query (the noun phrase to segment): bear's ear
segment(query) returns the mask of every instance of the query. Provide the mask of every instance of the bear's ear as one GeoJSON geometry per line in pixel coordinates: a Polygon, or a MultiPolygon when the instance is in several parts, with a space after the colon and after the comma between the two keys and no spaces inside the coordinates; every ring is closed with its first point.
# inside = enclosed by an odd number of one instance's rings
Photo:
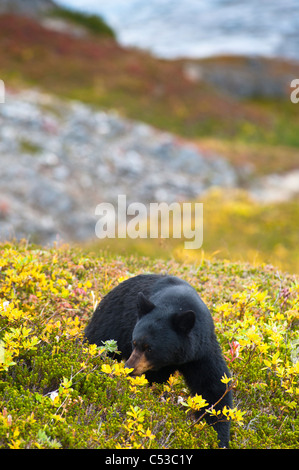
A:
{"type": "Polygon", "coordinates": [[[139,318],[140,318],[145,315],[152,311],[155,307],[155,306],[150,300],[146,298],[142,292],[139,292],[137,298],[137,302],[138,314],[139,318]]]}
{"type": "Polygon", "coordinates": [[[195,323],[195,313],[191,310],[179,313],[175,313],[172,317],[172,323],[175,330],[179,333],[185,334],[185,335],[189,333],[193,327],[195,323]]]}

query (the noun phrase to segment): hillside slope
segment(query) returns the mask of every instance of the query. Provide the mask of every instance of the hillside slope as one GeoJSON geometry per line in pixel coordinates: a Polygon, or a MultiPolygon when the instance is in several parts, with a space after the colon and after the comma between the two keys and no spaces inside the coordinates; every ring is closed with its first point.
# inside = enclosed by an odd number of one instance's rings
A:
{"type": "Polygon", "coordinates": [[[57,6],[56,2],[52,0],[25,0],[27,1],[21,0],[0,0],[0,14],[5,13],[16,13],[20,15],[30,16],[33,17],[37,17],[41,15],[44,15],[57,6]]]}
{"type": "MultiPolygon", "coordinates": [[[[246,59],[225,58],[225,67],[222,59],[214,59],[212,63],[207,61],[195,62],[196,73],[190,74],[190,66],[184,61],[173,61],[159,60],[142,51],[120,47],[113,38],[90,35],[78,37],[46,28],[32,19],[13,15],[1,15],[0,20],[0,39],[1,49],[0,66],[2,78],[10,86],[35,85],[49,92],[84,101],[101,107],[117,109],[126,116],[190,138],[211,137],[218,139],[232,139],[239,142],[298,147],[298,114],[295,107],[289,100],[290,87],[289,78],[298,75],[299,64],[283,61],[266,61],[259,59],[257,64],[246,59]],[[261,95],[255,92],[245,99],[230,93],[229,83],[233,82],[243,69],[248,84],[252,83],[251,74],[258,68],[262,69],[263,83],[267,81],[270,91],[279,84],[279,95],[268,99],[260,87],[261,95]],[[224,80],[220,79],[227,68],[231,73],[224,80]],[[217,85],[219,80],[224,82],[224,87],[217,85]]],[[[289,154],[285,154],[283,165],[285,169],[294,169],[293,159],[288,164],[289,154]]],[[[261,159],[256,159],[255,165],[264,167],[263,154],[261,159]]],[[[253,90],[258,86],[254,81],[253,90]]],[[[272,161],[268,157],[267,166],[272,161]]]]}
{"type": "Polygon", "coordinates": [[[104,253],[93,255],[65,246],[57,247],[50,250],[37,248],[25,242],[17,245],[0,244],[0,391],[0,448],[176,448],[217,448],[214,430],[193,421],[192,410],[197,404],[188,398],[185,385],[179,376],[173,376],[167,384],[149,386],[143,377],[134,379],[127,377],[122,365],[106,357],[106,350],[115,348],[111,342],[101,349],[81,344],[82,332],[97,302],[112,288],[127,277],[146,272],[170,273],[184,278],[195,287],[210,309],[215,321],[216,331],[233,377],[234,409],[230,411],[232,421],[231,448],[296,448],[298,444],[299,426],[297,409],[299,385],[298,380],[299,353],[298,326],[299,278],[279,272],[271,266],[252,266],[248,264],[211,261],[198,264],[155,261],[134,257],[111,257],[104,253]]]}
{"type": "Polygon", "coordinates": [[[210,90],[204,83],[199,86],[188,79],[181,64],[177,62],[170,62],[156,59],[144,52],[121,48],[115,40],[107,38],[98,39],[92,36],[80,38],[48,29],[32,19],[13,15],[2,15],[0,19],[0,42],[3,46],[0,62],[0,67],[9,83],[14,80],[37,85],[52,92],[111,108],[115,107],[131,117],[151,123],[155,120],[157,127],[184,125],[185,132],[194,132],[194,127],[208,119],[218,121],[225,113],[230,112],[234,125],[237,119],[254,121],[258,116],[253,107],[243,104],[239,110],[235,100],[210,90]]]}
{"type": "MultiPolygon", "coordinates": [[[[2,232],[18,236],[20,225],[25,236],[33,233],[32,241],[53,240],[59,233],[68,240],[71,233],[79,241],[94,235],[94,207],[112,193],[114,200],[119,192],[134,187],[134,197],[155,200],[158,193],[160,200],[182,200],[201,197],[202,190],[213,184],[224,185],[241,185],[251,189],[255,177],[272,174],[270,179],[261,182],[271,196],[286,196],[281,205],[269,204],[258,207],[233,199],[231,205],[223,198],[215,204],[206,199],[206,226],[209,231],[204,243],[204,251],[221,253],[228,258],[253,260],[256,252],[260,258],[298,272],[297,201],[287,202],[298,192],[298,142],[299,107],[289,101],[288,79],[299,74],[298,64],[282,61],[225,57],[193,62],[190,74],[190,62],[159,60],[143,52],[120,47],[114,39],[90,34],[79,37],[49,29],[34,19],[11,15],[0,15],[0,72],[9,93],[18,109],[5,116],[7,108],[1,107],[0,145],[5,176],[0,187],[0,220],[2,232]],[[109,141],[123,115],[174,133],[179,137],[166,137],[151,154],[159,154],[159,159],[143,159],[142,153],[147,146],[121,142],[121,146],[104,145],[105,155],[102,167],[98,163],[102,141],[94,136],[98,130],[90,116],[100,108],[99,134],[109,141]],[[68,128],[64,121],[71,115],[64,112],[70,105],[49,97],[37,106],[18,100],[16,90],[27,86],[90,104],[93,108],[76,107],[81,117],[64,140],[64,133],[68,128]],[[107,120],[103,109],[117,109],[121,118],[107,120]],[[178,167],[167,180],[167,165],[176,165],[175,152],[181,157],[178,167]],[[187,160],[191,161],[188,174],[177,174],[187,160]],[[158,171],[145,173],[144,169],[154,166],[158,160],[158,171]],[[224,156],[227,162],[215,157],[217,171],[213,171],[214,155],[224,156]],[[197,172],[189,171],[195,161],[197,172]],[[77,192],[72,187],[72,178],[76,182],[77,192]],[[192,138],[190,149],[187,139],[192,138]],[[242,227],[241,233],[234,227],[242,227]]],[[[140,125],[138,139],[144,141],[146,131],[149,141],[156,132],[140,125]]],[[[255,192],[263,201],[264,194],[258,186],[255,192]]],[[[164,240],[158,250],[164,252],[164,240]]],[[[151,251],[156,253],[158,247],[152,246],[151,251]]],[[[39,94],[28,92],[31,97],[39,94]]]]}

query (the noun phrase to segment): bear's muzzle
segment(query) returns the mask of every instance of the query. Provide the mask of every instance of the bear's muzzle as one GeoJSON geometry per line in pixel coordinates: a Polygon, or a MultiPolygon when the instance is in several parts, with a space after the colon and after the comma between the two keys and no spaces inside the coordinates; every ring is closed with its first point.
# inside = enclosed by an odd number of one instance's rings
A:
{"type": "Polygon", "coordinates": [[[127,361],[126,360],[125,367],[128,368],[132,368],[133,370],[130,375],[135,376],[141,375],[154,367],[146,357],[144,352],[139,350],[135,348],[127,361]]]}

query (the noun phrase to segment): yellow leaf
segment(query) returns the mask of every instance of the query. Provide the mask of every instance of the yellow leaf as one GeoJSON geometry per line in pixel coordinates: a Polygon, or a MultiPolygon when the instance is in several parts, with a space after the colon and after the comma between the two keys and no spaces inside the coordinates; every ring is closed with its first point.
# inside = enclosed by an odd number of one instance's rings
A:
{"type": "Polygon", "coordinates": [[[229,377],[228,378],[225,372],[224,375],[221,380],[222,383],[227,384],[233,379],[229,377]]]}
{"type": "Polygon", "coordinates": [[[271,364],[272,365],[270,361],[266,360],[264,360],[264,364],[268,367],[271,368],[271,364]]]}
{"type": "Polygon", "coordinates": [[[130,379],[131,384],[136,386],[140,386],[144,385],[148,383],[148,380],[146,379],[144,373],[143,375],[135,377],[128,377],[129,381],[130,379]]]}
{"type": "Polygon", "coordinates": [[[145,437],[149,438],[151,440],[155,438],[155,435],[150,432],[152,431],[148,428],[145,433],[145,437]]]}
{"type": "Polygon", "coordinates": [[[188,397],[187,404],[189,407],[190,408],[198,411],[199,410],[202,408],[207,406],[208,404],[205,399],[203,399],[201,395],[197,395],[197,394],[193,397],[188,397]]]}
{"type": "Polygon", "coordinates": [[[66,420],[60,415],[59,415],[54,414],[50,417],[56,421],[63,422],[66,420]]]}
{"type": "Polygon", "coordinates": [[[112,370],[109,364],[103,364],[101,368],[101,369],[104,373],[111,374],[112,372],[112,370]]]}
{"type": "Polygon", "coordinates": [[[21,441],[22,440],[12,440],[12,442],[13,443],[9,444],[9,448],[12,449],[20,449],[21,441]]]}

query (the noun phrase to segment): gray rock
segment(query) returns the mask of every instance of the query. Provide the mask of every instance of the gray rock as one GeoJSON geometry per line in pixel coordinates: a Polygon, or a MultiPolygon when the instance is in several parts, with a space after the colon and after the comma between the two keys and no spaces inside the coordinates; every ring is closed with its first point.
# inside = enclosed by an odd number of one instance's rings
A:
{"type": "Polygon", "coordinates": [[[211,156],[207,159],[197,146],[183,142],[173,135],[159,131],[145,124],[122,118],[114,112],[104,112],[79,102],[67,102],[31,89],[14,94],[7,92],[5,104],[0,105],[0,209],[2,197],[8,202],[9,208],[5,215],[0,212],[0,238],[6,238],[10,232],[17,237],[26,236],[41,243],[52,243],[58,236],[66,240],[87,240],[95,237],[95,207],[102,202],[117,202],[118,194],[125,194],[128,202],[173,202],[199,198],[210,186],[234,186],[238,183],[236,171],[228,162],[219,156],[211,156]]]}
{"type": "Polygon", "coordinates": [[[55,2],[51,0],[0,0],[0,13],[16,13],[28,16],[32,16],[35,17],[39,15],[47,12],[55,7],[55,2]]]}

